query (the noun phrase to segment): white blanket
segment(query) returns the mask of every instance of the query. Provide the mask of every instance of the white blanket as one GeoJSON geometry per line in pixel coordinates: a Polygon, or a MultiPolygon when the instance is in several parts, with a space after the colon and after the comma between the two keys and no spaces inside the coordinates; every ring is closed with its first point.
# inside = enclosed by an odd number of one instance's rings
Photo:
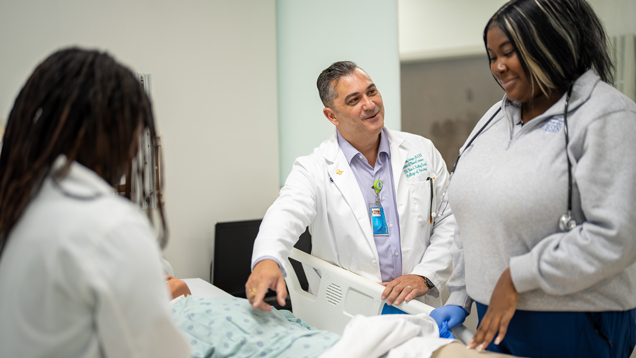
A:
{"type": "Polygon", "coordinates": [[[438,327],[434,320],[424,313],[419,315],[386,315],[367,317],[360,315],[353,318],[346,326],[341,340],[319,358],[339,358],[343,357],[356,358],[384,357],[391,358],[429,358],[434,351],[454,340],[439,338],[438,327]]]}

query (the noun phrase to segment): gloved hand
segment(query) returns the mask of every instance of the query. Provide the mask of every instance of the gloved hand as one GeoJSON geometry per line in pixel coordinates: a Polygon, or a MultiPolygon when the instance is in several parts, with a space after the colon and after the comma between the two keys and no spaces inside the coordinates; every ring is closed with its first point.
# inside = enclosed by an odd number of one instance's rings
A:
{"type": "Polygon", "coordinates": [[[440,326],[439,324],[438,326],[439,330],[439,334],[440,338],[453,339],[457,338],[452,334],[452,332],[447,327],[447,321],[443,321],[440,326]]]}
{"type": "Polygon", "coordinates": [[[469,313],[466,310],[459,306],[453,305],[448,305],[446,306],[438,307],[431,312],[430,316],[435,320],[438,325],[440,332],[440,337],[445,338],[455,338],[450,331],[452,329],[462,324],[469,313]]]}

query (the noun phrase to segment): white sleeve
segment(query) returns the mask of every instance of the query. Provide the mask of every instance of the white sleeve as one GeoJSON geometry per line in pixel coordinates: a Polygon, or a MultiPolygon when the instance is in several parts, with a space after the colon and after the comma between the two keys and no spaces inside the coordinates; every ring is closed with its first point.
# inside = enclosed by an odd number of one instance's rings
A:
{"type": "Polygon", "coordinates": [[[173,322],[169,305],[170,295],[165,285],[161,269],[159,248],[147,222],[131,220],[111,229],[104,233],[102,241],[96,248],[92,262],[88,264],[87,280],[90,284],[95,298],[94,318],[101,346],[106,357],[189,357],[189,346],[173,322]]]}
{"type": "Polygon", "coordinates": [[[174,270],[171,264],[163,257],[160,258],[161,262],[162,271],[165,275],[174,276],[174,270]]]}
{"type": "MultiPolygon", "coordinates": [[[[413,273],[429,278],[433,283],[437,290],[443,288],[450,276],[452,268],[452,259],[450,250],[454,232],[456,227],[456,222],[452,210],[443,195],[449,175],[447,171],[445,163],[441,155],[431,143],[431,154],[435,174],[434,187],[435,208],[433,208],[438,216],[435,219],[431,230],[429,246],[427,247],[422,260],[415,268],[413,273]]],[[[437,292],[431,292],[434,296],[437,292]]]]}
{"type": "Polygon", "coordinates": [[[279,196],[267,211],[260,226],[258,235],[254,243],[252,259],[252,267],[259,258],[266,256],[274,258],[281,263],[286,260],[292,247],[316,216],[316,198],[317,187],[308,167],[311,163],[307,156],[296,160],[279,196]]]}

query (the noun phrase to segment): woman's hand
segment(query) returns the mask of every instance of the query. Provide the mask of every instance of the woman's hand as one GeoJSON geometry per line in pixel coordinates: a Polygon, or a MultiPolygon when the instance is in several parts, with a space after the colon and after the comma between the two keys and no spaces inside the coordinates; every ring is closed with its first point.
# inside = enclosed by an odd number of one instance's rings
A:
{"type": "Polygon", "coordinates": [[[468,348],[482,350],[488,346],[498,331],[500,332],[494,342],[497,346],[504,338],[510,321],[515,313],[519,295],[514,286],[509,267],[502,274],[499,279],[492,294],[489,306],[486,313],[482,319],[476,333],[473,338],[468,344],[468,348]]]}

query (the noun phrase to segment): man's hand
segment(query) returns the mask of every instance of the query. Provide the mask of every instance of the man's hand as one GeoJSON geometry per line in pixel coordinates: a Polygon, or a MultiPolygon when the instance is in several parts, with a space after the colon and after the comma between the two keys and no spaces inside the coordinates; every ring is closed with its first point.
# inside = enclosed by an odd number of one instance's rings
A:
{"type": "Polygon", "coordinates": [[[498,330],[500,332],[494,342],[497,346],[504,338],[510,321],[515,313],[519,295],[514,286],[509,268],[507,268],[500,277],[496,285],[491,297],[489,306],[473,338],[467,345],[468,348],[482,350],[488,347],[498,330]]]}
{"type": "Polygon", "coordinates": [[[264,302],[264,298],[269,289],[276,291],[278,303],[284,307],[287,294],[284,278],[276,261],[266,259],[257,263],[245,286],[246,290],[246,296],[253,307],[265,311],[271,311],[271,306],[264,302]]]}
{"type": "Polygon", "coordinates": [[[390,282],[381,284],[386,287],[382,294],[381,298],[382,300],[387,299],[387,303],[389,306],[395,304],[396,306],[402,303],[402,301],[409,301],[428,292],[428,287],[426,286],[424,277],[417,275],[410,274],[401,276],[390,282]]]}
{"type": "Polygon", "coordinates": [[[187,296],[192,294],[185,282],[179,279],[169,275],[165,275],[166,283],[168,287],[173,299],[182,295],[187,296]]]}

